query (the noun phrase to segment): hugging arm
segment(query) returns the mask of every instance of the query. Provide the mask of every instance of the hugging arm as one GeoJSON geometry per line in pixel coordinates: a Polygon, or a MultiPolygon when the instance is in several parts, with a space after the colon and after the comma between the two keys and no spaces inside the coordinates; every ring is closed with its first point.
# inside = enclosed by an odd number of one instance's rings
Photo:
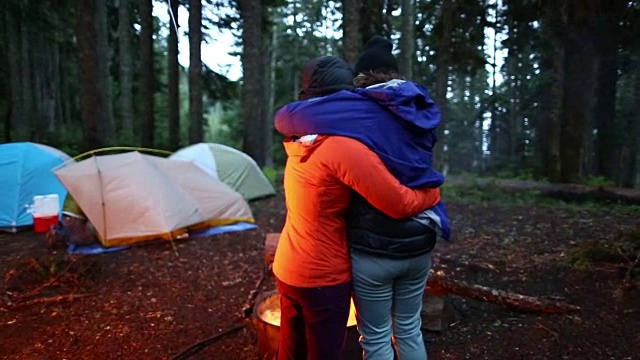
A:
{"type": "Polygon", "coordinates": [[[355,190],[375,207],[387,215],[396,219],[402,219],[416,214],[425,209],[433,206],[440,201],[440,190],[436,188],[429,188],[411,189],[401,184],[388,170],[376,154],[360,142],[346,137],[330,137],[325,141],[326,145],[322,147],[324,151],[332,151],[332,160],[330,164],[332,172],[343,182],[355,190]]]}

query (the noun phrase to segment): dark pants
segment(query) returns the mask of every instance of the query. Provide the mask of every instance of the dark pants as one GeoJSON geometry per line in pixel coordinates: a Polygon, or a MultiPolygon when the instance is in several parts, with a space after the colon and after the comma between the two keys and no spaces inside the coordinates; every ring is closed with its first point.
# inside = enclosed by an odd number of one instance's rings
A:
{"type": "Polygon", "coordinates": [[[350,306],[351,290],[351,283],[348,283],[325,287],[305,288],[290,286],[278,280],[277,283],[280,294],[281,313],[280,342],[276,359],[281,360],[340,360],[344,343],[350,306]]]}

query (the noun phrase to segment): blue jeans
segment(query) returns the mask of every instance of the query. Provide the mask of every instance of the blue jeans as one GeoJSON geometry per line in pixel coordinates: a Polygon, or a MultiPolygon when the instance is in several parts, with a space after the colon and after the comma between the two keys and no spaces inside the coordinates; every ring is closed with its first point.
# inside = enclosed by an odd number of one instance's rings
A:
{"type": "Polygon", "coordinates": [[[352,267],[353,296],[356,312],[358,330],[361,336],[360,343],[363,349],[363,360],[394,360],[394,352],[392,346],[392,336],[399,360],[427,360],[427,354],[421,331],[421,310],[424,291],[431,266],[431,253],[408,259],[391,259],[367,254],[353,249],[351,253],[352,267]]]}

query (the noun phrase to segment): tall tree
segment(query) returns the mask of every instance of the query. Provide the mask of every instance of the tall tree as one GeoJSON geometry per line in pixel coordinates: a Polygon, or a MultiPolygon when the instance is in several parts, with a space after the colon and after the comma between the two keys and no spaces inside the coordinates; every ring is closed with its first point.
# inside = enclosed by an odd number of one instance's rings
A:
{"type": "Polygon", "coordinates": [[[401,17],[402,15],[401,35],[399,47],[400,47],[399,67],[401,72],[406,78],[411,79],[413,78],[413,66],[415,54],[415,5],[414,0],[402,0],[402,10],[401,17]]]}
{"type": "Polygon", "coordinates": [[[118,24],[119,66],[119,82],[120,96],[119,101],[121,125],[120,138],[121,142],[131,146],[134,138],[133,121],[134,117],[133,84],[132,33],[132,29],[130,10],[131,5],[130,0],[119,0],[118,13],[118,24]]]}
{"type": "Polygon", "coordinates": [[[561,141],[561,127],[563,112],[563,107],[565,72],[565,53],[564,28],[566,20],[566,5],[564,1],[549,2],[543,10],[542,25],[542,34],[552,45],[542,55],[541,68],[550,72],[550,77],[547,88],[548,95],[544,97],[543,108],[547,114],[538,125],[538,136],[546,140],[540,143],[545,150],[546,156],[543,161],[546,166],[543,173],[550,181],[560,181],[561,175],[561,159],[560,155],[561,141]]]}
{"type": "Polygon", "coordinates": [[[24,65],[21,61],[20,50],[20,39],[19,12],[15,10],[11,12],[8,8],[5,12],[5,21],[2,22],[6,28],[7,51],[10,87],[9,112],[9,116],[5,121],[5,137],[7,140],[11,139],[11,132],[15,127],[20,126],[24,127],[26,125],[25,104],[21,96],[21,73],[24,65]]]}
{"type": "Polygon", "coordinates": [[[142,125],[141,128],[141,142],[144,147],[153,147],[155,140],[155,117],[154,113],[155,109],[154,90],[155,80],[153,46],[153,33],[154,35],[152,10],[153,4],[153,0],[140,0],[140,12],[141,26],[140,45],[141,49],[140,74],[140,90],[141,104],[140,109],[142,125]]]}
{"type": "Polygon", "coordinates": [[[597,87],[596,102],[594,111],[595,125],[597,132],[595,139],[596,163],[596,174],[615,181],[617,175],[618,155],[620,151],[618,138],[620,133],[619,120],[616,115],[617,84],[619,75],[620,31],[621,16],[629,1],[623,0],[602,1],[597,20],[597,48],[600,61],[597,77],[597,87]]]}
{"type": "Polygon", "coordinates": [[[444,169],[446,164],[446,155],[444,150],[447,140],[445,136],[446,123],[448,115],[448,104],[447,95],[449,83],[449,75],[451,59],[451,48],[454,17],[452,2],[447,1],[443,1],[441,7],[438,28],[438,41],[436,49],[436,64],[437,68],[436,77],[436,89],[435,101],[442,113],[442,120],[438,130],[438,136],[439,140],[434,149],[434,160],[436,168],[444,169]]]}
{"type": "Polygon", "coordinates": [[[105,112],[103,116],[104,125],[103,123],[104,132],[102,135],[107,144],[112,141],[113,134],[112,95],[112,83],[110,71],[111,46],[109,40],[107,0],[95,0],[95,6],[96,45],[98,57],[98,71],[99,83],[104,97],[105,107],[105,112]]]}
{"type": "Polygon", "coordinates": [[[564,80],[561,134],[560,138],[561,144],[560,158],[561,166],[560,181],[565,182],[578,182],[583,174],[583,162],[586,130],[591,121],[594,102],[597,77],[598,61],[596,47],[594,41],[595,23],[598,10],[598,0],[566,0],[565,8],[566,30],[564,41],[565,52],[564,61],[564,80]]]}
{"type": "Polygon", "coordinates": [[[624,144],[621,151],[622,155],[620,160],[620,179],[619,183],[623,186],[631,188],[637,186],[640,180],[640,141],[637,140],[640,138],[640,101],[637,100],[640,99],[640,55],[636,59],[635,73],[632,79],[633,83],[632,94],[632,107],[630,111],[632,115],[627,117],[624,126],[624,144]]]}
{"type": "Polygon", "coordinates": [[[262,0],[239,0],[239,10],[243,26],[242,37],[243,49],[241,58],[243,69],[242,94],[242,117],[244,126],[243,135],[243,150],[254,159],[258,165],[263,166],[269,162],[267,146],[271,146],[264,141],[269,128],[267,122],[264,97],[265,93],[264,56],[265,50],[263,34],[264,26],[262,0]]]}
{"type": "Polygon", "coordinates": [[[189,143],[198,143],[203,141],[203,105],[202,72],[201,48],[202,38],[202,7],[201,0],[190,0],[189,19],[189,35],[190,61],[188,74],[189,78],[189,143]]]}
{"type": "Polygon", "coordinates": [[[168,61],[167,65],[168,69],[168,117],[169,147],[177,150],[180,146],[180,112],[179,89],[179,66],[178,57],[179,53],[178,46],[178,15],[179,5],[178,0],[171,0],[169,9],[168,10],[170,19],[169,24],[168,51],[168,61]]]}
{"type": "Polygon", "coordinates": [[[96,46],[95,7],[95,1],[80,0],[76,0],[76,35],[77,41],[80,89],[80,104],[83,123],[83,135],[84,139],[83,144],[84,150],[89,150],[102,147],[104,143],[102,136],[104,114],[106,113],[106,106],[100,85],[98,63],[98,54],[96,46]]]}
{"type": "Polygon", "coordinates": [[[364,4],[361,8],[361,13],[360,17],[363,21],[360,22],[360,33],[361,31],[363,41],[365,42],[375,35],[380,35],[388,38],[391,34],[391,32],[386,5],[391,5],[391,1],[388,2],[384,0],[364,0],[364,4]]]}
{"type": "Polygon", "coordinates": [[[343,0],[342,4],[343,16],[342,26],[343,34],[343,50],[345,58],[352,66],[357,60],[358,54],[362,45],[360,17],[362,6],[362,0],[343,0]]]}

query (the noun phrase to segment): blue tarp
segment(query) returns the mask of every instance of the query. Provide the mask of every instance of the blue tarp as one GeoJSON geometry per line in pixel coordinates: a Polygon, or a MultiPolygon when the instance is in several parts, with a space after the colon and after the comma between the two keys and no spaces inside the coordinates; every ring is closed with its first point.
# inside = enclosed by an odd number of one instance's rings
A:
{"type": "Polygon", "coordinates": [[[190,233],[190,237],[210,236],[224,233],[242,231],[253,229],[257,228],[257,225],[251,223],[242,222],[234,224],[214,227],[197,231],[190,233]]]}
{"type": "MultiPolygon", "coordinates": [[[[257,225],[250,223],[242,222],[234,224],[214,227],[193,232],[189,234],[189,237],[197,237],[217,235],[220,234],[234,232],[249,230],[257,228],[257,225]]],[[[109,247],[104,247],[99,244],[93,244],[88,246],[68,245],[68,252],[74,254],[98,254],[123,250],[131,247],[132,246],[109,247]]]]}

